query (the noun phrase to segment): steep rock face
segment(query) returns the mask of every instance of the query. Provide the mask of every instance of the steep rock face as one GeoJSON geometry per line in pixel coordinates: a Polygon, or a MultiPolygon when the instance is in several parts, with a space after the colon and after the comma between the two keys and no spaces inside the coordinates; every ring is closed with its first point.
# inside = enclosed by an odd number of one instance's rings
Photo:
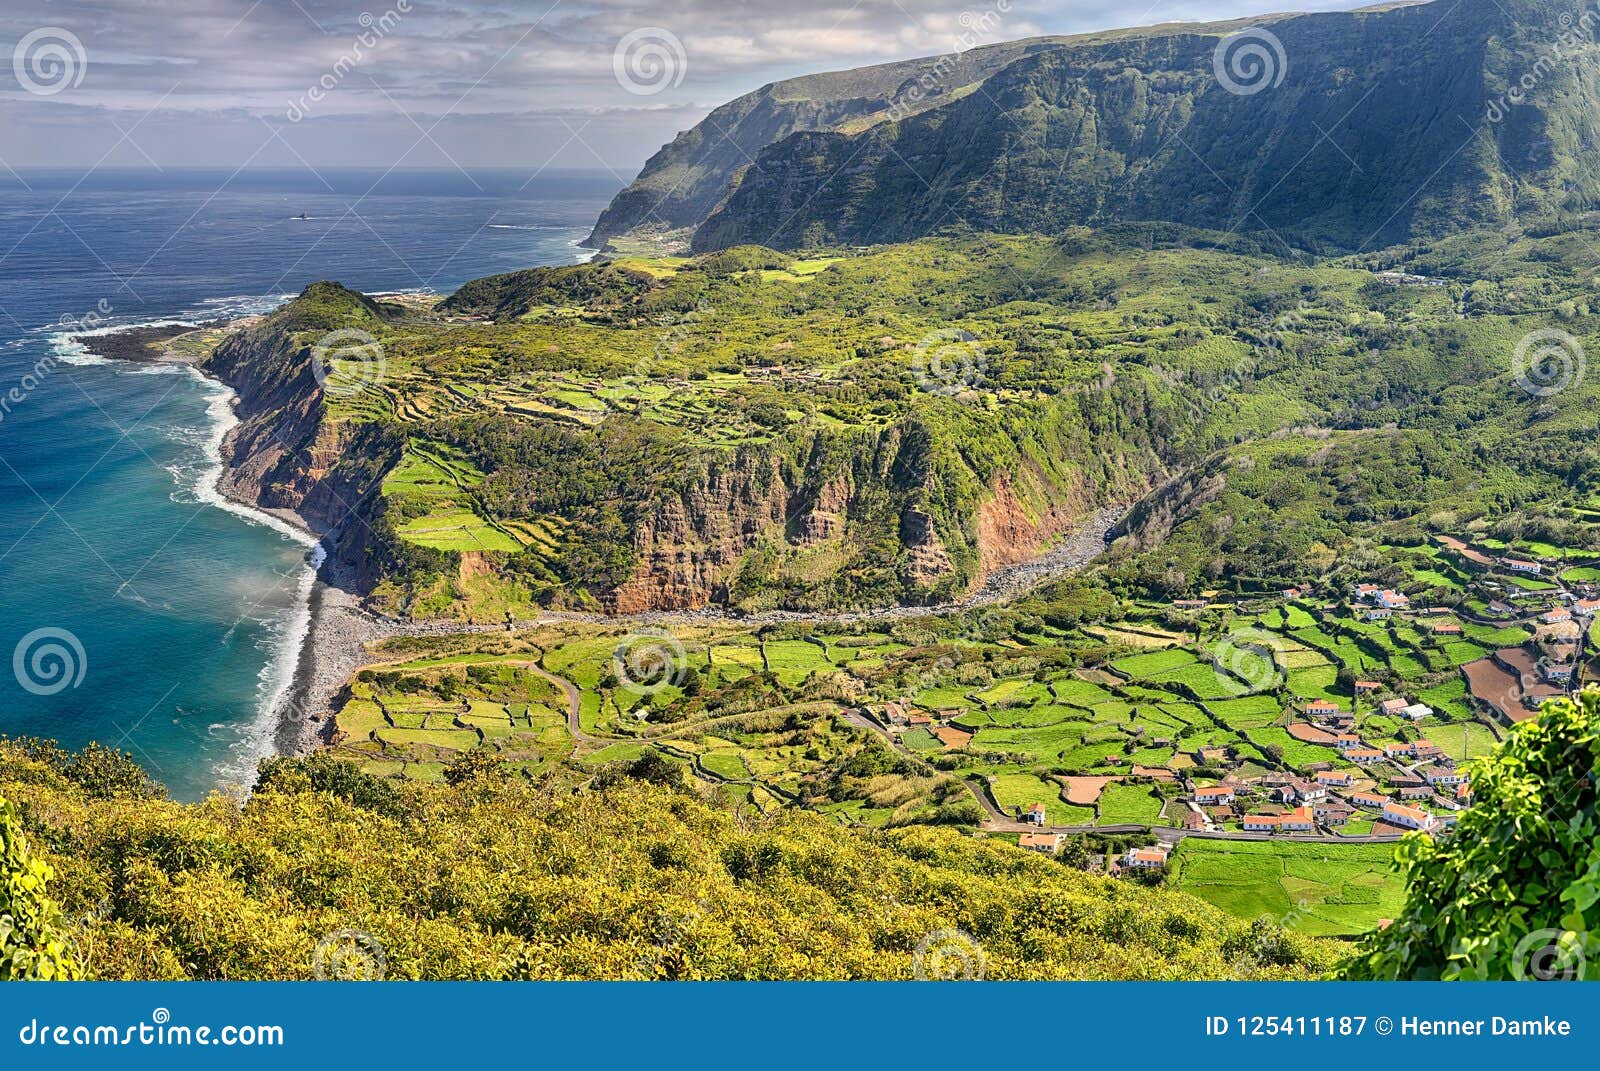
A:
{"type": "Polygon", "coordinates": [[[1237,77],[1219,78],[1215,63],[1225,35],[1239,24],[1059,43],[1025,54],[985,80],[980,91],[953,96],[914,116],[860,130],[801,130],[763,149],[692,240],[698,252],[751,241],[781,248],[904,241],[958,225],[991,230],[1050,233],[1069,226],[1128,220],[1161,220],[1273,236],[1284,241],[1358,249],[1467,226],[1547,217],[1600,204],[1595,145],[1600,136],[1600,58],[1591,42],[1551,55],[1563,31],[1551,7],[1526,0],[1460,0],[1456,2],[1263,20],[1276,42],[1261,45],[1267,83],[1260,88],[1237,77]]]}
{"type": "Polygon", "coordinates": [[[668,500],[658,512],[635,529],[634,544],[638,562],[632,577],[605,600],[609,609],[619,613],[698,609],[726,598],[733,568],[765,532],[785,524],[790,498],[776,457],[746,459],[743,463],[717,467],[688,494],[668,500]]]}
{"type": "Polygon", "coordinates": [[[1227,489],[1226,465],[1224,459],[1214,458],[1198,469],[1178,475],[1167,481],[1142,500],[1108,535],[1113,539],[1130,539],[1135,547],[1146,548],[1155,547],[1166,541],[1176,526],[1199,512],[1206,504],[1215,500],[1227,489]]]}
{"type": "Polygon", "coordinates": [[[317,381],[312,350],[296,333],[317,327],[316,314],[326,315],[328,327],[382,315],[369,300],[334,284],[317,284],[286,310],[254,328],[228,337],[207,361],[204,369],[231,387],[238,395],[235,411],[239,421],[222,446],[228,488],[239,497],[268,510],[290,511],[318,536],[333,536],[330,549],[334,567],[360,584],[369,583],[381,568],[380,553],[369,540],[368,521],[375,506],[373,491],[399,455],[399,444],[373,425],[352,426],[327,420],[322,386],[317,381]]]}
{"type": "Polygon", "coordinates": [[[948,94],[987,76],[1015,58],[1048,45],[1049,38],[976,47],[964,52],[851,70],[808,75],[768,85],[717,108],[691,130],[682,133],[651,157],[638,177],[610,203],[584,245],[600,249],[607,240],[643,225],[673,229],[699,226],[724,197],[737,173],[766,146],[800,130],[833,130],[867,125],[893,114],[908,114],[930,106],[948,94]]]}
{"type": "Polygon", "coordinates": [[[1038,498],[1050,503],[1043,510],[1036,510],[1027,506],[1018,495],[1015,477],[1004,472],[995,479],[992,494],[979,508],[976,520],[980,573],[984,577],[998,569],[1031,560],[1052,541],[1099,507],[1094,490],[1081,478],[1066,486],[1043,487],[1042,478],[1033,470],[1025,473],[1025,478],[1034,485],[1038,498]]]}
{"type": "Polygon", "coordinates": [[[906,550],[901,567],[901,575],[907,587],[914,589],[930,589],[954,570],[954,564],[939,534],[933,516],[916,509],[909,509],[901,516],[900,537],[906,550]]]}

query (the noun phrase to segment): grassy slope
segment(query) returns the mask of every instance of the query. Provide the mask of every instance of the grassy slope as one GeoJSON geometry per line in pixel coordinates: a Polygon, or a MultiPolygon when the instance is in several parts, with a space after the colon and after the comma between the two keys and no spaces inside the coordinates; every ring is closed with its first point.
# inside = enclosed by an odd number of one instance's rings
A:
{"type": "MultiPolygon", "coordinates": [[[[52,891],[81,922],[71,937],[91,974],[105,978],[293,979],[311,977],[314,950],[323,936],[344,929],[368,933],[382,946],[390,978],[911,978],[921,943],[970,955],[989,978],[1206,978],[1223,976],[1252,943],[1243,925],[1187,896],[1093,878],[1003,843],[975,841],[946,830],[847,835],[814,816],[800,814],[753,824],[690,794],[633,783],[578,794],[478,781],[466,789],[419,786],[357,806],[309,787],[292,766],[242,808],[223,798],[192,807],[132,798],[93,799],[60,774],[0,745],[0,794],[20,804],[34,851],[57,869],[52,891]]],[[[1305,977],[1329,966],[1331,947],[1295,938],[1291,956],[1268,976],[1305,977]]]]}

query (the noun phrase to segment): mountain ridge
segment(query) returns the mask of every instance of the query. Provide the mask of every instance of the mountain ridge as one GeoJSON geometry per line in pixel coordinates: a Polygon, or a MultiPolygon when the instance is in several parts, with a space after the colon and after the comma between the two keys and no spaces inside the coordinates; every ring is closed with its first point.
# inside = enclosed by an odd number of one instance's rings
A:
{"type": "Polygon", "coordinates": [[[1600,201],[1600,180],[1588,149],[1600,135],[1592,115],[1600,66],[1582,22],[1568,24],[1529,1],[1465,0],[1442,11],[1430,4],[1390,4],[1348,12],[1268,15],[1211,24],[1180,24],[980,46],[951,58],[933,57],[774,83],[728,104],[659,151],[599,220],[589,242],[597,246],[642,225],[691,236],[696,253],[750,243],[782,248],[905,241],[964,224],[972,229],[1056,233],[1068,226],[1156,220],[1264,235],[1276,247],[1357,250],[1482,225],[1509,225],[1583,210],[1600,201]],[[1223,84],[1253,73],[1218,45],[1231,34],[1264,48],[1267,84],[1223,84]],[[925,94],[916,78],[931,69],[936,78],[925,94]],[[1531,71],[1539,93],[1517,93],[1531,71]],[[820,98],[852,87],[848,102],[820,98]]]}

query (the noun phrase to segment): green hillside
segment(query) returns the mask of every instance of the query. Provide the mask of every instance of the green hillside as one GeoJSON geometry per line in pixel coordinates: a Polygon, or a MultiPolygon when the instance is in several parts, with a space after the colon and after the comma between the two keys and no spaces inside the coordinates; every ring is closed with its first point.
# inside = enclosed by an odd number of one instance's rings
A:
{"type": "Polygon", "coordinates": [[[1134,220],[1170,220],[1252,234],[1276,248],[1367,250],[1418,236],[1439,236],[1467,227],[1560,221],[1595,206],[1600,184],[1590,146],[1597,136],[1594,88],[1600,65],[1584,31],[1558,22],[1555,8],[1531,1],[1465,0],[1263,20],[1268,36],[1227,40],[1240,24],[1055,42],[1016,58],[966,94],[952,94],[932,108],[856,131],[813,126],[772,142],[733,180],[731,193],[694,235],[696,251],[751,242],[782,248],[903,241],[952,229],[1055,234],[1072,225],[1134,220]],[[1226,58],[1231,49],[1256,51],[1233,72],[1226,58]],[[1549,61],[1564,33],[1576,39],[1549,61]]]}
{"type": "MultiPolygon", "coordinates": [[[[0,795],[21,811],[0,810],[0,890],[51,867],[47,892],[71,920],[60,930],[85,974],[102,979],[307,979],[319,968],[401,979],[902,979],[967,975],[999,979],[1221,978],[1245,968],[1262,977],[1308,978],[1331,966],[1335,946],[1247,926],[1187,896],[1089,876],[1006,843],[923,829],[884,834],[851,834],[809,814],[765,820],[717,806],[673,782],[670,769],[646,764],[607,774],[577,794],[559,780],[536,785],[503,780],[492,767],[463,768],[450,785],[394,787],[334,760],[275,761],[248,803],[221,797],[191,807],[168,803],[142,790],[129,762],[84,764],[44,747],[0,743],[0,795]]],[[[0,943],[8,967],[14,944],[30,945],[32,930],[0,943]]]]}

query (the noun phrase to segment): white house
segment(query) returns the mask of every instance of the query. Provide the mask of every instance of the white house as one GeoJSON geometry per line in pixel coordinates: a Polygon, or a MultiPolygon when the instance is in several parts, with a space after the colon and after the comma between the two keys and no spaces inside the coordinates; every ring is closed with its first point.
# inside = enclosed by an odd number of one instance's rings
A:
{"type": "Polygon", "coordinates": [[[1157,869],[1166,866],[1168,854],[1164,848],[1156,847],[1134,848],[1127,852],[1123,858],[1124,866],[1133,869],[1157,869]]]}
{"type": "Polygon", "coordinates": [[[1302,806],[1293,811],[1279,817],[1279,828],[1290,831],[1313,831],[1315,827],[1314,813],[1311,808],[1302,806]]]}
{"type": "Polygon", "coordinates": [[[1434,823],[1434,817],[1427,811],[1390,801],[1384,805],[1383,812],[1383,819],[1391,824],[1424,831],[1431,829],[1434,823]]]}
{"type": "Polygon", "coordinates": [[[1058,854],[1062,844],[1066,839],[1064,834],[1037,833],[1022,833],[1019,837],[1019,846],[1024,849],[1052,855],[1058,854]]]}

